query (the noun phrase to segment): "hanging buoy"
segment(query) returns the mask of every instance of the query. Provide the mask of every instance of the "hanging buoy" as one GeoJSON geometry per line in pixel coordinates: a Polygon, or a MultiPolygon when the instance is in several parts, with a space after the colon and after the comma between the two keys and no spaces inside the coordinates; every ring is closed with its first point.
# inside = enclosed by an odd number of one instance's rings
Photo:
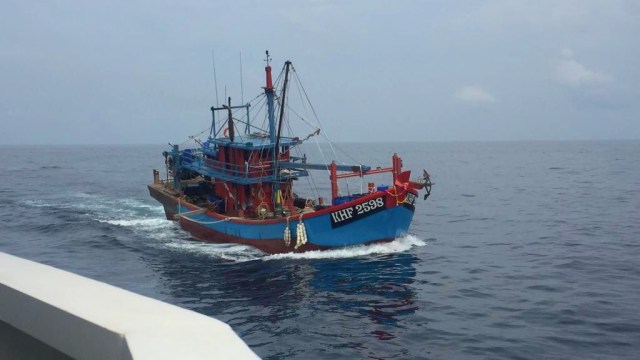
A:
{"type": "Polygon", "coordinates": [[[286,246],[289,247],[291,243],[291,232],[289,226],[289,219],[287,219],[287,224],[284,231],[284,241],[286,246]]]}
{"type": "Polygon", "coordinates": [[[302,221],[302,217],[301,216],[298,225],[297,223],[296,233],[297,237],[296,242],[295,249],[297,249],[303,245],[307,243],[307,237],[306,230],[305,226],[302,221]]]}

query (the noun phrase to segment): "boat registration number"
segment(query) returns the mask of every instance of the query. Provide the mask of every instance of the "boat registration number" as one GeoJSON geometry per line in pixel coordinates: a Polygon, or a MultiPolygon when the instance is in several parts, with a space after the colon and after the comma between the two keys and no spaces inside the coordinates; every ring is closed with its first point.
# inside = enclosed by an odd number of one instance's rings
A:
{"type": "Polygon", "coordinates": [[[384,195],[365,202],[361,203],[339,210],[330,213],[331,224],[333,228],[348,224],[352,222],[373,214],[383,210],[386,208],[385,199],[384,195]]]}

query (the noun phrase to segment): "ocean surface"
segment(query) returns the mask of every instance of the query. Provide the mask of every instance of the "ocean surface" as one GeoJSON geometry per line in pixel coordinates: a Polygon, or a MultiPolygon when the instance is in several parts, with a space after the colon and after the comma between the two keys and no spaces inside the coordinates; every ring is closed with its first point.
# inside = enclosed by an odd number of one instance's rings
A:
{"type": "MultiPolygon", "coordinates": [[[[436,184],[428,201],[419,200],[409,235],[387,244],[318,253],[269,256],[246,246],[199,243],[163,217],[162,207],[150,198],[145,185],[152,181],[152,168],[163,169],[162,146],[0,146],[0,251],[48,264],[211,316],[229,323],[257,354],[266,359],[636,359],[640,357],[640,141],[583,142],[478,142],[338,144],[344,153],[363,162],[387,166],[394,151],[403,157],[405,167],[420,174],[426,166],[436,184]]],[[[348,191],[360,190],[356,181],[348,191]]],[[[326,179],[317,181],[326,189],[326,179]]]]}

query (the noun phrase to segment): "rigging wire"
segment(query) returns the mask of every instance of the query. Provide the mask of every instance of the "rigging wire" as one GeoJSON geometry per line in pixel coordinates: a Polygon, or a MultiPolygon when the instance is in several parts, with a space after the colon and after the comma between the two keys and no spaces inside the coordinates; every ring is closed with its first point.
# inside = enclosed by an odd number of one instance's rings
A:
{"type": "MultiPolygon", "coordinates": [[[[314,198],[319,198],[318,186],[316,184],[314,176],[313,177],[312,172],[308,172],[308,176],[306,176],[309,187],[311,190],[314,198]]],[[[303,158],[302,148],[301,150],[299,146],[294,146],[289,150],[293,150],[297,154],[299,158],[303,158]]],[[[288,124],[287,122],[287,127],[291,135],[293,132],[289,122],[288,124]]]]}
{"type": "MultiPolygon", "coordinates": [[[[295,78],[296,78],[298,83],[306,98],[309,104],[313,114],[320,127],[323,128],[322,124],[313,105],[310,100],[306,91],[299,76],[298,76],[297,72],[293,66],[292,66],[294,77],[295,78]]],[[[333,146],[332,142],[327,139],[326,136],[322,136],[328,141],[332,151],[335,157],[337,158],[337,155],[333,147],[333,146]]]]}
{"type": "Polygon", "coordinates": [[[181,147],[185,144],[191,141],[197,141],[196,137],[200,136],[211,128],[208,127],[203,130],[195,135],[189,136],[188,139],[178,145],[181,147]]]}
{"type": "MultiPolygon", "coordinates": [[[[336,150],[337,149],[349,159],[359,165],[363,164],[357,159],[353,157],[346,151],[329,139],[324,130],[320,135],[329,145],[332,152],[334,156],[338,162],[342,163],[337,155],[336,150]]],[[[304,94],[306,99],[306,101],[309,105],[317,122],[319,127],[323,128],[322,124],[306,92],[300,78],[296,71],[293,67],[293,73],[297,83],[304,94]]],[[[302,118],[302,120],[309,124],[306,120],[302,118]]]]}
{"type": "MultiPolygon", "coordinates": [[[[324,130],[320,135],[328,144],[337,162],[342,163],[339,158],[337,154],[336,149],[346,156],[349,159],[360,166],[361,170],[363,165],[359,160],[352,157],[349,153],[329,139],[324,130]]],[[[299,87],[298,91],[302,90],[306,99],[319,126],[322,128],[322,124],[313,106],[298,74],[294,66],[292,66],[293,77],[296,83],[299,87]]],[[[322,157],[324,162],[326,163],[326,159],[324,159],[324,154],[320,146],[318,138],[316,138],[315,141],[319,151],[322,157]]],[[[364,185],[363,182],[364,180],[362,176],[360,178],[360,183],[361,193],[364,185]]],[[[294,113],[300,117],[302,121],[310,125],[304,118],[291,109],[294,113]]],[[[304,105],[305,101],[301,101],[303,108],[307,109],[304,105]]],[[[347,179],[347,186],[351,182],[347,179]]]]}

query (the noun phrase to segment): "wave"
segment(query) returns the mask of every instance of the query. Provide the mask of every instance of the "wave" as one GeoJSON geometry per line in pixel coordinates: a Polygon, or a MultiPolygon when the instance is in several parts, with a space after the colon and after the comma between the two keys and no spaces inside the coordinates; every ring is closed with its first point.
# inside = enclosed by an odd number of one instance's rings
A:
{"type": "Polygon", "coordinates": [[[162,230],[174,228],[172,222],[165,220],[162,205],[151,205],[140,200],[129,198],[110,198],[104,195],[82,193],[75,193],[57,194],[51,197],[39,199],[31,199],[18,202],[29,208],[35,208],[46,209],[46,216],[61,216],[67,214],[64,220],[71,222],[89,220],[101,223],[130,229],[135,233],[143,232],[143,236],[151,236],[157,234],[163,235],[162,230]]]}
{"type": "Polygon", "coordinates": [[[75,193],[48,199],[26,200],[22,204],[32,207],[41,207],[69,210],[73,210],[75,215],[101,223],[126,229],[136,235],[140,239],[144,239],[146,244],[153,247],[165,248],[237,262],[242,262],[259,260],[266,261],[285,259],[333,259],[348,258],[404,252],[412,248],[427,245],[424,241],[412,235],[408,235],[387,243],[381,243],[348,247],[333,250],[313,251],[302,253],[290,253],[270,255],[252,247],[238,244],[219,244],[196,241],[178,227],[176,223],[165,219],[163,208],[159,205],[150,205],[140,200],[128,198],[122,199],[114,199],[99,195],[83,193],[75,193]]]}
{"type": "Polygon", "coordinates": [[[249,246],[234,244],[221,244],[202,242],[196,240],[186,239],[184,240],[177,240],[163,244],[164,247],[177,251],[189,253],[196,255],[202,255],[218,259],[228,260],[234,262],[242,262],[253,261],[261,259],[265,254],[259,250],[249,246]]]}
{"type": "Polygon", "coordinates": [[[365,256],[397,253],[407,251],[414,247],[426,246],[426,242],[413,235],[407,235],[386,243],[379,243],[367,245],[360,245],[332,250],[316,251],[312,251],[301,253],[289,253],[269,255],[262,258],[262,260],[295,259],[335,259],[359,257],[365,256]]]}
{"type": "Polygon", "coordinates": [[[106,220],[96,220],[100,222],[118,226],[126,227],[147,228],[162,228],[171,227],[171,222],[170,222],[163,218],[140,218],[138,219],[128,219],[106,220]]]}
{"type": "Polygon", "coordinates": [[[215,258],[238,262],[257,261],[255,260],[267,261],[287,259],[297,260],[298,259],[312,260],[321,259],[339,259],[398,253],[407,251],[414,247],[426,246],[426,242],[412,235],[407,235],[390,242],[355,246],[332,250],[314,251],[310,251],[302,253],[267,254],[250,246],[234,244],[219,244],[203,242],[188,239],[180,240],[176,240],[163,244],[163,246],[174,250],[189,252],[193,254],[209,256],[215,258]]]}

